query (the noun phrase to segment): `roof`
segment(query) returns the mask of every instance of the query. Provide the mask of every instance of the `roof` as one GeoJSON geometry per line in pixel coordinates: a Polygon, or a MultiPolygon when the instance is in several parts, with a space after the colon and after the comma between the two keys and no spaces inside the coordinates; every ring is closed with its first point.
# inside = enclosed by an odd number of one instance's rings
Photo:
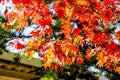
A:
{"type": "Polygon", "coordinates": [[[33,73],[29,73],[39,67],[41,67],[41,60],[36,58],[32,58],[31,60],[26,58],[27,57],[23,57],[20,62],[20,65],[18,66],[15,65],[14,62],[13,58],[15,57],[15,54],[7,52],[3,52],[5,51],[1,52],[4,53],[0,55],[0,76],[4,76],[17,78],[27,80],[29,80],[33,78],[40,77],[38,76],[37,76],[33,73]]]}

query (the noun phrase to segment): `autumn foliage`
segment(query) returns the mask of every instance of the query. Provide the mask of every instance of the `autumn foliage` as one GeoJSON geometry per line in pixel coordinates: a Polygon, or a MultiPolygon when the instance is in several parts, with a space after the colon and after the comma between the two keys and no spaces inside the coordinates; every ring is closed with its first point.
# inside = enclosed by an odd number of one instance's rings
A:
{"type": "MultiPolygon", "coordinates": [[[[6,27],[13,28],[13,27],[17,22],[17,27],[15,28],[19,31],[23,30],[25,25],[26,26],[30,25],[27,19],[31,20],[31,24],[35,24],[39,26],[39,29],[31,32],[32,38],[33,39],[29,40],[27,44],[21,44],[20,42],[16,42],[16,48],[19,49],[24,48],[25,52],[30,59],[34,54],[35,51],[38,51],[40,54],[40,58],[42,58],[44,62],[43,67],[48,68],[55,70],[60,69],[62,72],[62,66],[66,65],[70,65],[74,63],[79,64],[77,65],[84,64],[85,59],[89,62],[91,62],[91,57],[96,57],[97,61],[96,65],[101,68],[104,67],[109,70],[113,70],[116,72],[120,73],[120,46],[113,41],[116,40],[120,42],[120,30],[116,31],[115,30],[118,19],[120,19],[120,6],[117,4],[120,4],[120,0],[12,0],[12,3],[13,4],[15,9],[11,12],[7,12],[7,10],[5,10],[4,15],[8,17],[8,21],[4,23],[6,27]],[[59,24],[57,22],[58,20],[59,24]],[[114,35],[115,37],[112,36],[114,35]]],[[[8,44],[12,45],[15,43],[11,42],[8,44]]],[[[0,0],[1,3],[6,1],[2,0],[0,0]]],[[[7,1],[11,1],[11,0],[7,0],[7,1]]]]}

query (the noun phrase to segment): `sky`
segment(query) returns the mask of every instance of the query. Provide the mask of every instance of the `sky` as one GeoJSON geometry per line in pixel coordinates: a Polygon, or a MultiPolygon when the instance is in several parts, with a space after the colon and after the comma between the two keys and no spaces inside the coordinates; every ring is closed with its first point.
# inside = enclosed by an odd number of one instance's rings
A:
{"type": "MultiPolygon", "coordinates": [[[[5,9],[6,9],[6,7],[11,7],[11,9],[9,8],[9,12],[12,11],[12,6],[13,6],[11,1],[9,2],[5,2],[3,6],[2,4],[4,3],[0,3],[0,10],[1,14],[3,14],[5,9]]],[[[7,0],[5,0],[5,1],[6,1],[7,0]]]]}

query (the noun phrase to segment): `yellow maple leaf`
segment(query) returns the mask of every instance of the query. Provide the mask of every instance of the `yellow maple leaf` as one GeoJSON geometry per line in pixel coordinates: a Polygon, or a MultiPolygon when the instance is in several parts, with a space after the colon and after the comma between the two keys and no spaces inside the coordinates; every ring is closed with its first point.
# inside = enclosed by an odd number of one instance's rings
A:
{"type": "Polygon", "coordinates": [[[54,59],[55,57],[52,47],[50,47],[47,52],[46,54],[49,58],[50,59],[54,59]]]}
{"type": "Polygon", "coordinates": [[[52,48],[53,47],[50,47],[47,52],[46,54],[49,55],[51,55],[53,51],[52,48]]]}
{"type": "Polygon", "coordinates": [[[27,46],[32,46],[34,41],[33,40],[29,40],[27,44],[27,46]]]}
{"type": "Polygon", "coordinates": [[[81,36],[76,36],[74,39],[74,43],[78,43],[83,44],[84,41],[83,40],[81,36]]]}

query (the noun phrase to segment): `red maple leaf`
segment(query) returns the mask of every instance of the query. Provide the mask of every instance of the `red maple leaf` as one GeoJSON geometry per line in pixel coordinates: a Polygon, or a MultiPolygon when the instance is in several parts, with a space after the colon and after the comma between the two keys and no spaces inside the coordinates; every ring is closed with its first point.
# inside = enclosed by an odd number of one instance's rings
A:
{"type": "Polygon", "coordinates": [[[19,42],[17,42],[15,47],[16,47],[17,50],[25,48],[24,47],[24,45],[19,42]]]}
{"type": "Polygon", "coordinates": [[[56,10],[55,10],[57,14],[57,17],[60,18],[64,18],[66,14],[64,8],[63,10],[60,6],[60,8],[56,8],[56,10]]]}
{"type": "Polygon", "coordinates": [[[14,42],[10,41],[12,42],[9,42],[9,44],[12,48],[14,46],[14,42]]]}
{"type": "Polygon", "coordinates": [[[105,45],[106,49],[115,51],[119,50],[118,45],[119,44],[116,44],[113,42],[109,43],[108,43],[105,45]]]}
{"type": "Polygon", "coordinates": [[[0,4],[2,1],[4,0],[0,0],[0,4]]]}
{"type": "Polygon", "coordinates": [[[14,47],[18,50],[19,50],[24,48],[25,46],[18,41],[12,41],[8,43],[10,44],[9,45],[12,47],[16,46],[14,47]]]}
{"type": "Polygon", "coordinates": [[[37,31],[32,31],[31,33],[33,37],[37,37],[41,31],[42,30],[35,30],[37,31]]]}
{"type": "Polygon", "coordinates": [[[18,5],[20,1],[18,0],[12,0],[13,4],[17,5],[17,3],[18,5]]]}
{"type": "Polygon", "coordinates": [[[22,0],[20,1],[24,4],[28,4],[32,1],[30,0],[22,0]]]}
{"type": "Polygon", "coordinates": [[[8,9],[5,9],[4,14],[6,16],[8,12],[8,9]]]}
{"type": "Polygon", "coordinates": [[[103,10],[104,19],[105,18],[109,20],[112,18],[112,10],[110,9],[107,9],[103,10]]]}
{"type": "Polygon", "coordinates": [[[51,35],[53,33],[52,29],[47,29],[46,32],[47,35],[51,35]]]}
{"type": "Polygon", "coordinates": [[[104,0],[103,2],[104,6],[108,6],[112,5],[113,6],[115,1],[117,0],[104,0]]]}
{"type": "Polygon", "coordinates": [[[40,25],[44,28],[46,25],[50,26],[51,22],[51,20],[49,19],[41,19],[38,21],[40,25]]]}
{"type": "Polygon", "coordinates": [[[76,0],[66,0],[69,5],[70,5],[74,4],[76,0]]]}
{"type": "Polygon", "coordinates": [[[73,32],[72,32],[74,36],[76,36],[80,35],[80,31],[81,32],[79,28],[77,28],[73,29],[73,32]]]}
{"type": "Polygon", "coordinates": [[[105,32],[97,32],[99,33],[95,33],[94,36],[93,41],[92,42],[96,44],[96,43],[99,44],[103,43],[108,42],[110,38],[110,34],[109,34],[105,32]]]}

